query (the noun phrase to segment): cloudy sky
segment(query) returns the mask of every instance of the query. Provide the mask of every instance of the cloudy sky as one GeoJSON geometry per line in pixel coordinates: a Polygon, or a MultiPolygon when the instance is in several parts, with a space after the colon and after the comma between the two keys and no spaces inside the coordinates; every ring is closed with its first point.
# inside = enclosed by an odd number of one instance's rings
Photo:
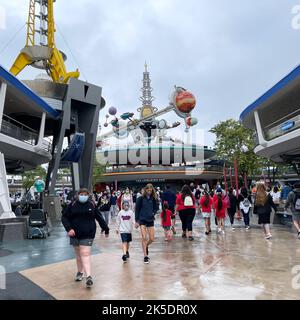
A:
{"type": "MultiPolygon", "coordinates": [[[[300,29],[292,28],[292,20],[298,18],[292,11],[300,2],[288,0],[184,0],[112,0],[108,1],[96,0],[57,0],[55,4],[55,18],[60,32],[57,32],[57,46],[69,56],[67,64],[69,70],[79,67],[82,79],[103,86],[103,94],[107,102],[107,107],[101,115],[102,122],[109,106],[116,106],[120,112],[136,110],[140,105],[139,100],[142,75],[145,59],[148,64],[156,99],[154,105],[160,108],[168,105],[168,98],[175,84],[189,89],[197,97],[197,106],[193,114],[200,121],[197,127],[205,130],[205,144],[213,146],[214,136],[207,131],[218,122],[230,118],[238,119],[241,111],[279,80],[298,64],[300,59],[300,29]]],[[[29,1],[19,0],[0,0],[0,64],[9,68],[19,51],[25,43],[25,28],[6,46],[9,41],[26,21],[29,1]]],[[[34,77],[39,71],[30,68],[19,76],[22,79],[34,77]]],[[[171,121],[177,120],[175,114],[165,117],[171,121]]]]}

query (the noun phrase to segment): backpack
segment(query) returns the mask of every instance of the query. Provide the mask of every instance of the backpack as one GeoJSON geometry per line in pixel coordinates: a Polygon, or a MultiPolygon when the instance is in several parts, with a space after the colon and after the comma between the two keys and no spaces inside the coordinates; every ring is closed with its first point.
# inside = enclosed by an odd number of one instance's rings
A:
{"type": "Polygon", "coordinates": [[[228,195],[226,195],[223,200],[225,201],[226,207],[226,208],[230,208],[231,206],[230,199],[228,195]]]}
{"type": "Polygon", "coordinates": [[[240,202],[240,209],[244,211],[246,213],[248,213],[251,207],[251,204],[248,198],[246,198],[248,197],[244,198],[244,200],[240,202]]]}
{"type": "Polygon", "coordinates": [[[294,193],[294,203],[295,211],[300,212],[300,194],[295,192],[294,193]]]}
{"type": "Polygon", "coordinates": [[[185,207],[189,207],[194,205],[192,197],[187,195],[184,200],[184,205],[185,207]]]}

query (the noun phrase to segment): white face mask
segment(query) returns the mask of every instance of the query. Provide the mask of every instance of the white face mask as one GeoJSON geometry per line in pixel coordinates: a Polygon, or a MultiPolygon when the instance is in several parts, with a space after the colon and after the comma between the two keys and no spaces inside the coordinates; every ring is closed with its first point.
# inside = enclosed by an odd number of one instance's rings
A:
{"type": "Polygon", "coordinates": [[[80,203],[86,203],[88,200],[89,196],[87,195],[79,195],[79,197],[78,198],[80,203]]]}

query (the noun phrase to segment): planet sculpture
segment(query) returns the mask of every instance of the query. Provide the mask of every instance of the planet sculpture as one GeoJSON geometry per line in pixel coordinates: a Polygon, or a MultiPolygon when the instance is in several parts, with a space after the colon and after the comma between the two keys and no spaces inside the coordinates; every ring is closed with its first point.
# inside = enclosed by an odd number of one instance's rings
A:
{"type": "Polygon", "coordinates": [[[183,113],[188,114],[195,108],[196,104],[196,100],[193,94],[187,91],[182,91],[177,94],[175,99],[176,107],[179,111],[183,113]]]}
{"type": "Polygon", "coordinates": [[[108,111],[110,115],[115,116],[117,112],[117,109],[116,108],[112,106],[113,107],[110,107],[108,111]]]}
{"type": "Polygon", "coordinates": [[[198,123],[198,119],[193,117],[190,117],[190,116],[186,118],[186,124],[190,127],[191,127],[197,124],[198,123]]]}

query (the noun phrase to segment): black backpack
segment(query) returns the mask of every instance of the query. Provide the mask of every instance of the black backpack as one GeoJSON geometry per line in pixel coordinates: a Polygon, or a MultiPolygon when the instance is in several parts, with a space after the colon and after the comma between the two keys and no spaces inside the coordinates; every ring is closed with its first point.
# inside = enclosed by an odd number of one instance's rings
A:
{"type": "Polygon", "coordinates": [[[294,202],[293,202],[295,210],[296,211],[300,213],[300,194],[296,192],[294,192],[294,202]]]}

